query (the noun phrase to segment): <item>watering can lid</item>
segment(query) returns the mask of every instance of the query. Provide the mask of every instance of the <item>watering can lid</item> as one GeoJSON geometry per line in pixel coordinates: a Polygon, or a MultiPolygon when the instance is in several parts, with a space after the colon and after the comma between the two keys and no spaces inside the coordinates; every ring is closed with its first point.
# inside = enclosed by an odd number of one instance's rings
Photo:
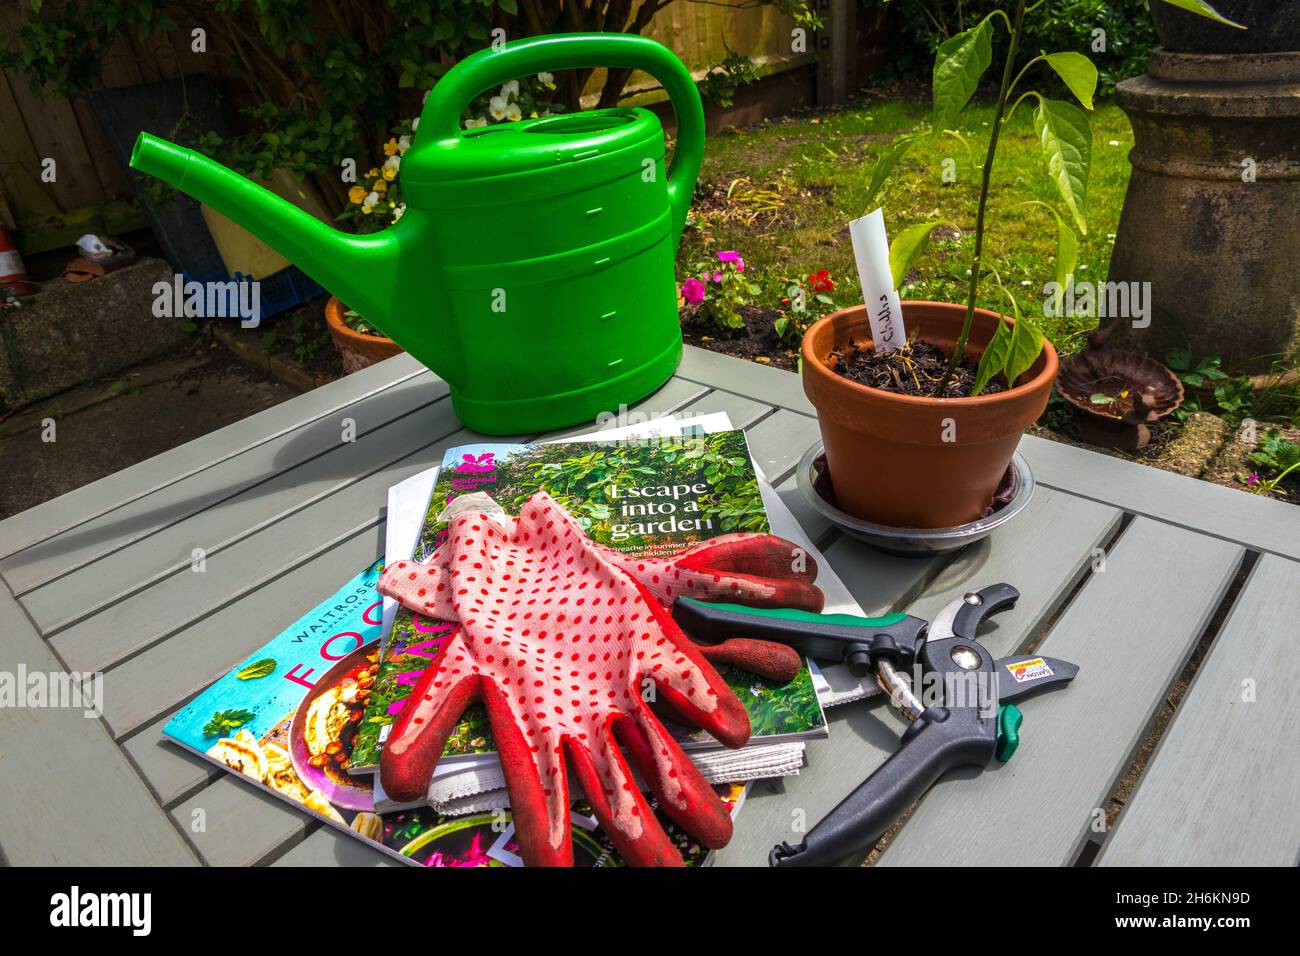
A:
{"type": "Polygon", "coordinates": [[[535,118],[459,131],[456,135],[439,139],[417,137],[402,161],[401,173],[404,186],[474,180],[555,170],[630,151],[620,162],[639,167],[644,159],[663,160],[664,146],[662,126],[653,112],[638,108],[615,108],[535,118]]]}

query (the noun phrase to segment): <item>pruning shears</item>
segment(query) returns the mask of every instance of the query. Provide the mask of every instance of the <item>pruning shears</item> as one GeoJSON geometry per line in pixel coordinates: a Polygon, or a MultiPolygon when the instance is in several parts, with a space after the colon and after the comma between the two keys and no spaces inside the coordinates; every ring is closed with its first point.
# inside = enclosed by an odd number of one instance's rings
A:
{"type": "Polygon", "coordinates": [[[846,664],[856,677],[870,675],[911,723],[895,753],[808,832],[800,844],[779,843],[768,856],[771,866],[814,866],[835,864],[855,856],[860,860],[899,817],[947,771],[966,764],[982,767],[1010,759],[1017,749],[1023,716],[1015,703],[1035,693],[1071,682],[1079,670],[1075,664],[1041,655],[1019,655],[995,659],[976,639],[977,629],[986,617],[1013,606],[1020,596],[1016,588],[1004,583],[969,592],[946,605],[931,624],[911,615],[899,613],[874,618],[788,609],[764,609],[678,598],[673,607],[674,620],[691,635],[713,641],[742,636],[787,644],[817,660],[846,664]],[[913,671],[916,686],[904,675],[913,671]]]}

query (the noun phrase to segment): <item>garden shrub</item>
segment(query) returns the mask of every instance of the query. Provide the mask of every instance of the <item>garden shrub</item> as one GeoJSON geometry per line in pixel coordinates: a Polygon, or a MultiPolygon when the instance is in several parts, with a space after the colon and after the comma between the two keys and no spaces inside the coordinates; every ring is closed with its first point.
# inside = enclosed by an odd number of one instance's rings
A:
{"type": "MultiPolygon", "coordinates": [[[[1098,91],[1109,95],[1120,80],[1144,73],[1149,52],[1157,43],[1146,0],[1048,0],[1044,7],[1027,19],[1018,60],[1026,62],[1043,50],[1075,51],[1087,54],[1097,66],[1100,74],[1098,91]],[[1105,31],[1105,51],[1095,51],[1092,47],[1096,28],[1105,31]]],[[[995,0],[897,0],[889,5],[894,8],[896,49],[892,62],[898,76],[928,78],[935,51],[943,40],[968,28],[1001,5],[995,0]]],[[[994,62],[998,62],[1005,52],[1006,34],[997,33],[994,42],[994,62]]],[[[869,0],[878,7],[884,0],[869,0]]]]}

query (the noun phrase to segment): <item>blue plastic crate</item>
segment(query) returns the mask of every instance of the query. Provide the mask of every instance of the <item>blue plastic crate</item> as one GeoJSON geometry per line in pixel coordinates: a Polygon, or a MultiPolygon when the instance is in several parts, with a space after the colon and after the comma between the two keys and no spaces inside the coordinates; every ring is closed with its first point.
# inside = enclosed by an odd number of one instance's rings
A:
{"type": "MultiPolygon", "coordinates": [[[[237,272],[233,275],[224,272],[205,274],[181,273],[185,281],[228,283],[232,280],[236,282],[259,281],[260,289],[260,318],[265,319],[289,310],[303,303],[326,293],[324,289],[295,266],[290,266],[259,279],[237,272]]],[[[207,314],[207,304],[205,301],[200,308],[199,318],[221,318],[217,309],[212,316],[207,314]]],[[[233,303],[228,303],[226,310],[227,317],[234,314],[233,303]]]]}

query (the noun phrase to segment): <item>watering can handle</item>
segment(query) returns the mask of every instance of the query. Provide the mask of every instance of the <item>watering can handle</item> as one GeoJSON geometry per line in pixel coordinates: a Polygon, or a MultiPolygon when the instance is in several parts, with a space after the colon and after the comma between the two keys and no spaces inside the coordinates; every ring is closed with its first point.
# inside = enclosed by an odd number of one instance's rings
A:
{"type": "Polygon", "coordinates": [[[681,233],[702,160],[704,141],[704,116],[699,93],[688,70],[667,47],[649,38],[619,33],[590,33],[547,36],[523,39],[476,52],[459,63],[435,84],[427,99],[420,120],[421,135],[454,136],[459,130],[462,111],[469,102],[484,90],[522,76],[552,70],[618,67],[644,70],[660,82],[669,95],[676,116],[678,135],[668,176],[668,189],[675,231],[681,233]]]}

